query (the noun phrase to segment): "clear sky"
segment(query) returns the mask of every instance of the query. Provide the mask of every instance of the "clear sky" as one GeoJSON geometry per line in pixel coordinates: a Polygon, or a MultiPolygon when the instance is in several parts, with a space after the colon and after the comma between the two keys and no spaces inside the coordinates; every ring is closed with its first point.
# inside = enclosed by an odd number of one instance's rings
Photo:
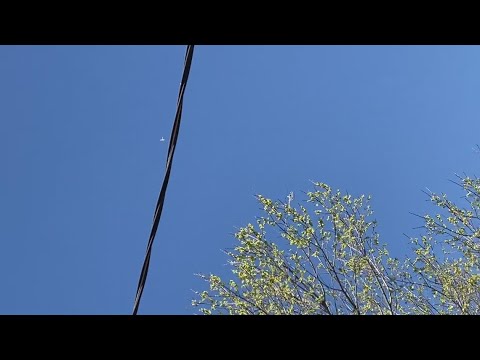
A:
{"type": "MultiPolygon", "coordinates": [[[[450,181],[456,172],[474,174],[480,163],[480,155],[472,149],[480,142],[480,46],[196,46],[185,98],[183,118],[164,209],[153,251],[150,271],[139,314],[193,314],[191,289],[202,290],[206,285],[193,274],[199,272],[229,275],[226,256],[220,250],[236,244],[232,234],[260,214],[253,193],[284,200],[291,190],[296,194],[295,202],[303,199],[299,191],[311,189],[309,180],[322,181],[354,195],[371,194],[382,239],[398,257],[409,248],[403,233],[416,236],[420,222],[408,212],[422,213],[430,208],[422,189],[459,194],[450,181]]],[[[164,173],[166,155],[183,65],[185,46],[0,46],[0,261],[0,314],[130,314],[157,198],[164,173]]]]}

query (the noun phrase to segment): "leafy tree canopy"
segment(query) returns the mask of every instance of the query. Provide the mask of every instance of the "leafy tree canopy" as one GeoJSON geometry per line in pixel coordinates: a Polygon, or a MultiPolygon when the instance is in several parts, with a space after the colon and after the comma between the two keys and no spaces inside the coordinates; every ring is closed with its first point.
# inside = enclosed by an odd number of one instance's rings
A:
{"type": "Polygon", "coordinates": [[[225,280],[214,274],[199,276],[208,282],[208,290],[198,292],[192,304],[205,314],[480,314],[480,276],[479,265],[480,243],[480,179],[459,175],[457,185],[465,191],[464,207],[454,203],[444,194],[427,193],[437,210],[434,215],[419,215],[423,220],[423,235],[419,238],[411,238],[405,258],[401,260],[390,257],[385,245],[381,244],[370,204],[370,196],[353,197],[320,182],[314,183],[303,204],[296,206],[291,202],[274,201],[258,194],[257,199],[263,210],[263,216],[258,218],[255,225],[249,224],[236,232],[237,247],[226,251],[233,273],[232,279],[225,280]]]}

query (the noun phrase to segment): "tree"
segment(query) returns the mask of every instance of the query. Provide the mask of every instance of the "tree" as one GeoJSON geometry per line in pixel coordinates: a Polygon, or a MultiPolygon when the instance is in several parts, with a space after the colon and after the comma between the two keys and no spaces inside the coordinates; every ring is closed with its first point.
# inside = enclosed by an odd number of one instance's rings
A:
{"type": "Polygon", "coordinates": [[[313,183],[314,189],[306,194],[306,202],[296,207],[290,202],[274,201],[258,194],[257,198],[265,214],[257,219],[256,226],[249,224],[234,234],[239,244],[234,248],[226,251],[235,278],[225,282],[218,275],[198,275],[209,283],[209,290],[196,292],[197,297],[192,304],[205,314],[480,314],[480,274],[479,267],[480,239],[480,179],[463,176],[456,184],[464,190],[467,209],[456,205],[443,194],[427,193],[439,212],[433,216],[422,214],[424,236],[410,239],[412,250],[402,261],[390,257],[385,245],[380,244],[372,209],[369,204],[370,197],[361,196],[356,198],[333,189],[324,183],[313,183]]]}
{"type": "Polygon", "coordinates": [[[480,314],[480,269],[479,265],[480,245],[480,179],[456,175],[459,181],[454,183],[465,191],[464,200],[466,207],[461,207],[449,200],[445,194],[438,195],[434,193],[429,193],[430,200],[437,206],[440,212],[433,216],[429,215],[420,216],[423,220],[426,234],[419,239],[411,239],[414,246],[414,256],[407,258],[403,275],[406,285],[405,298],[413,312],[429,314],[480,314]]]}

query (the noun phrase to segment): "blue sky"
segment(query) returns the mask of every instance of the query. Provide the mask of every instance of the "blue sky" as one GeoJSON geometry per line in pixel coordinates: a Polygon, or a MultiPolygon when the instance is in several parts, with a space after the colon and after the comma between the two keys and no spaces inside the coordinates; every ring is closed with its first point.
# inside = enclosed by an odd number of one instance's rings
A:
{"type": "MultiPolygon", "coordinates": [[[[252,195],[258,193],[281,200],[292,190],[300,201],[300,191],[310,189],[309,180],[321,181],[356,195],[371,194],[382,240],[388,244],[394,255],[401,256],[409,248],[403,233],[416,236],[420,222],[408,212],[422,213],[431,208],[421,189],[458,194],[456,187],[447,181],[463,171],[473,175],[479,166],[480,156],[472,148],[479,142],[480,46],[196,46],[184,104],[183,119],[164,210],[153,251],[150,271],[139,314],[193,314],[191,289],[203,289],[205,284],[192,274],[200,272],[229,276],[226,256],[219,250],[233,246],[235,229],[253,221],[260,212],[252,195]]],[[[169,139],[183,66],[185,46],[0,46],[0,257],[0,314],[130,314],[157,198],[163,177],[168,142],[159,142],[162,136],[169,139]]]]}

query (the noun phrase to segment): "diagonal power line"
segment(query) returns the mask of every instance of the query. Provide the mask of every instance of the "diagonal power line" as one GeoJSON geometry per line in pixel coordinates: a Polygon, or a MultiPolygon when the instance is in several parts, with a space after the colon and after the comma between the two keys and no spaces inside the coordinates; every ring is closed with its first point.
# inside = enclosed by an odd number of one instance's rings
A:
{"type": "Polygon", "coordinates": [[[180,86],[176,113],[170,139],[165,174],[160,193],[158,198],[154,215],[152,228],[147,246],[146,253],[137,288],[133,311],[133,315],[137,314],[147,277],[152,249],[153,244],[161,216],[168,184],[176,145],[180,127],[183,104],[183,99],[189,75],[194,49],[194,45],[188,45],[186,51],[183,75],[180,86]]]}

